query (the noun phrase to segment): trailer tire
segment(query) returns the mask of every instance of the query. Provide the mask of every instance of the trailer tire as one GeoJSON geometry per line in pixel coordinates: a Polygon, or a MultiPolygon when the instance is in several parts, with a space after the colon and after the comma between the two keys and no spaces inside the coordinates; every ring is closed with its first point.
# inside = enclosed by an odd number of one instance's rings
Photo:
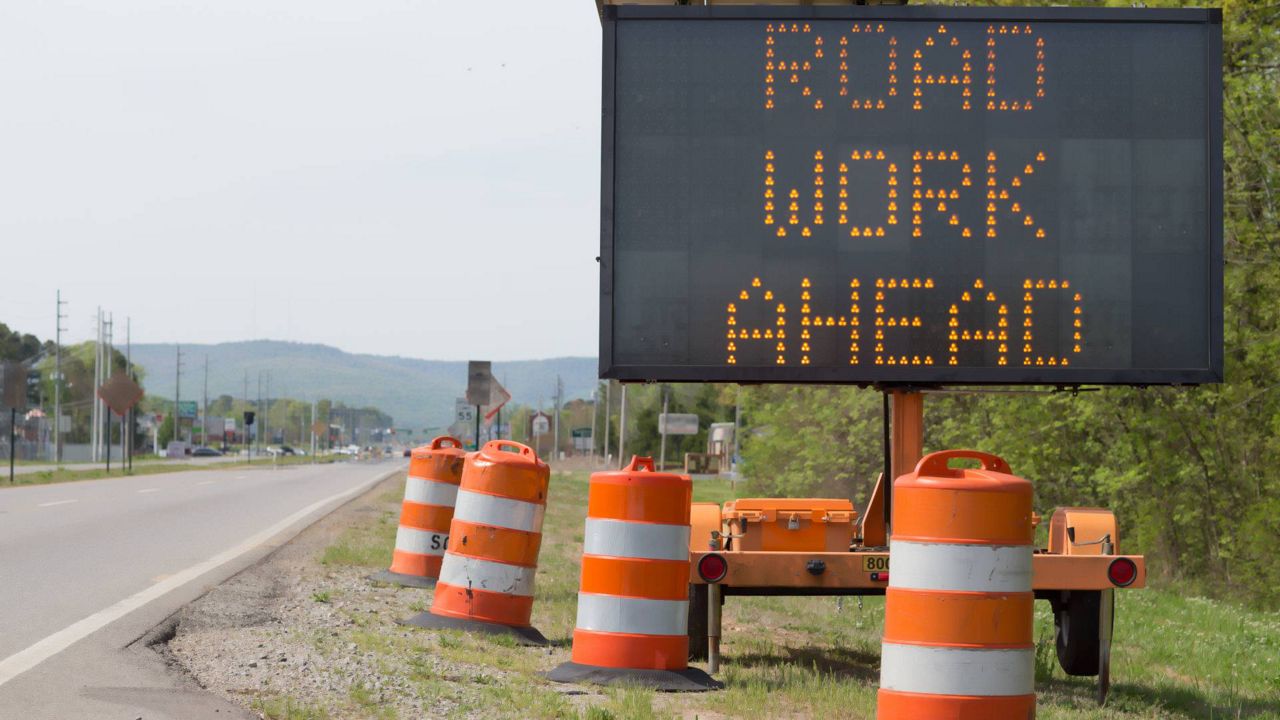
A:
{"type": "Polygon", "coordinates": [[[708,586],[704,584],[691,584],[689,588],[688,617],[687,629],[689,638],[688,657],[689,661],[703,661],[707,660],[708,646],[707,632],[708,628],[708,586]]]}
{"type": "Polygon", "coordinates": [[[1095,676],[1099,674],[1100,623],[1101,591],[1064,591],[1058,600],[1052,602],[1054,617],[1057,658],[1061,667],[1069,676],[1095,676]]]}

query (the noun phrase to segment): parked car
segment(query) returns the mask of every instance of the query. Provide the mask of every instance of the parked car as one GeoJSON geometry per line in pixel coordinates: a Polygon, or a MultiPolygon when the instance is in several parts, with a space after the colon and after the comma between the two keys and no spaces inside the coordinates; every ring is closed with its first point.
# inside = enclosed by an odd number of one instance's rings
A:
{"type": "Polygon", "coordinates": [[[223,453],[215,448],[205,447],[198,447],[191,451],[192,457],[219,457],[223,455],[223,453]]]}

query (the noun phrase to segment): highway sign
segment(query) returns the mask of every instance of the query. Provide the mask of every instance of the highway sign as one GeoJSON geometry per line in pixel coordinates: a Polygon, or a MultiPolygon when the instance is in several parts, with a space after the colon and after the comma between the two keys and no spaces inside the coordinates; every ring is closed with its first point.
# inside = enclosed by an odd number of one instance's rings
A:
{"type": "Polygon", "coordinates": [[[24,364],[13,362],[0,363],[0,388],[2,392],[0,399],[0,406],[15,409],[20,412],[25,410],[27,397],[27,372],[24,364]]]}
{"type": "Polygon", "coordinates": [[[468,383],[466,393],[467,402],[474,406],[482,406],[488,402],[491,390],[490,386],[492,378],[491,371],[491,363],[487,361],[469,361],[468,366],[468,383]]]}
{"type": "Polygon", "coordinates": [[[198,403],[195,401],[179,401],[178,406],[179,418],[183,420],[191,419],[192,420],[196,419],[198,415],[198,403]]]}
{"type": "Polygon", "coordinates": [[[457,398],[455,402],[455,422],[460,423],[467,423],[474,424],[476,407],[465,398],[457,398]]]}
{"type": "Polygon", "coordinates": [[[1222,378],[1222,244],[1221,15],[1219,11],[1056,8],[626,6],[603,7],[605,43],[601,283],[601,375],[626,380],[861,383],[1200,383],[1222,378]]]}
{"type": "Polygon", "coordinates": [[[658,419],[658,429],[660,434],[673,435],[696,435],[699,428],[699,417],[695,414],[669,413],[660,413],[658,419]]]}
{"type": "Polygon", "coordinates": [[[122,416],[137,404],[143,397],[145,390],[127,375],[122,373],[116,373],[98,389],[98,395],[115,414],[122,416]]]}
{"type": "Polygon", "coordinates": [[[512,396],[503,386],[498,383],[497,379],[491,377],[489,381],[489,397],[482,407],[484,421],[488,423],[492,422],[495,416],[500,412],[501,408],[509,402],[512,396]]]}
{"type": "Polygon", "coordinates": [[[551,429],[551,418],[544,413],[538,412],[530,418],[531,434],[536,437],[549,434],[551,429]]]}

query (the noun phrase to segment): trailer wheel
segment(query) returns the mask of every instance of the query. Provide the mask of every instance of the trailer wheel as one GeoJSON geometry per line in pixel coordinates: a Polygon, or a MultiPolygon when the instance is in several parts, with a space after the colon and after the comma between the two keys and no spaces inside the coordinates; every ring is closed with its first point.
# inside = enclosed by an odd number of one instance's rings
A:
{"type": "Polygon", "coordinates": [[[1052,605],[1054,614],[1057,658],[1061,667],[1069,676],[1095,676],[1099,674],[1100,660],[1100,629],[1101,591],[1065,591],[1052,605]]]}
{"type": "Polygon", "coordinates": [[[688,619],[687,629],[689,638],[688,659],[692,661],[706,661],[708,651],[708,586],[704,584],[691,584],[689,588],[688,619]]]}

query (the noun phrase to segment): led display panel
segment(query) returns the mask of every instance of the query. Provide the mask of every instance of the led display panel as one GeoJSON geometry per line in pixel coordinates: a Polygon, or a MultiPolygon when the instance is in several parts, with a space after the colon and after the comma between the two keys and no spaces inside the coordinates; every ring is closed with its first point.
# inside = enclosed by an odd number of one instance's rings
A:
{"type": "Polygon", "coordinates": [[[624,7],[605,7],[601,286],[601,376],[629,380],[850,383],[1162,384],[1216,382],[1222,374],[1221,23],[1219,11],[900,7],[896,8],[624,7]]]}

